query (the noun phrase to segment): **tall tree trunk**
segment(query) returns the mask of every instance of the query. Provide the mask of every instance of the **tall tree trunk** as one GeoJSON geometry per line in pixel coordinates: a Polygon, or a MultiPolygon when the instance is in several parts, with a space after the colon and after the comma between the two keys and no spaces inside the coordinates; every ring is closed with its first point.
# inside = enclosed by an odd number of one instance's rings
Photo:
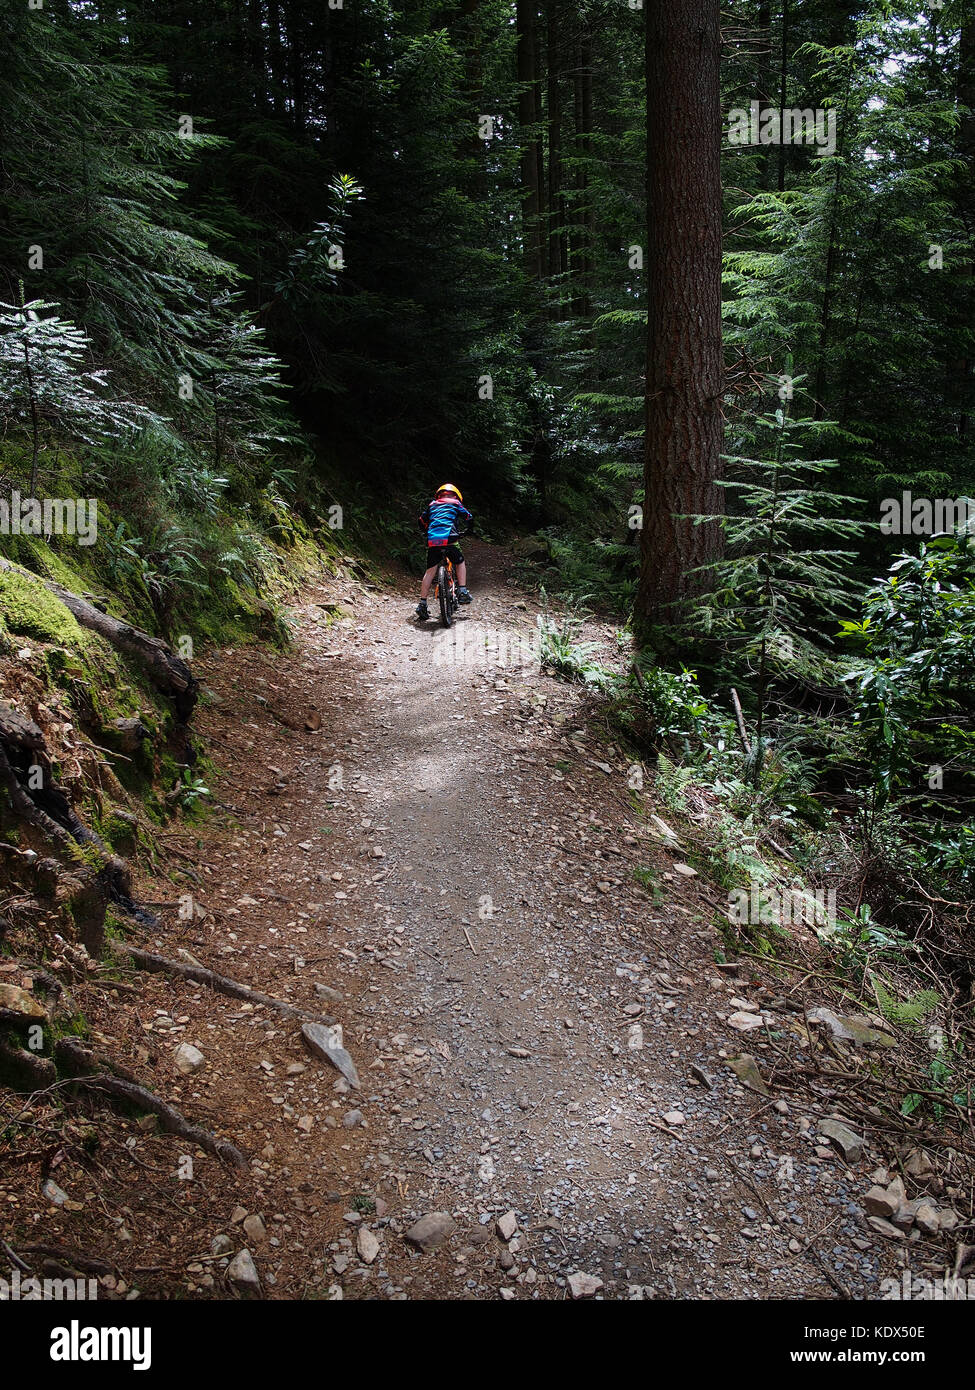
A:
{"type": "Polygon", "coordinates": [[[785,113],[787,97],[787,86],[790,61],[789,40],[789,23],[790,17],[789,0],[782,0],[782,18],[779,79],[779,95],[780,137],[777,150],[778,164],[777,186],[780,193],[786,189],[786,148],[782,133],[785,128],[785,113]]]}
{"type": "MultiPolygon", "coordinates": [[[[854,376],[859,353],[859,337],[869,275],[873,267],[872,257],[868,251],[861,255],[861,270],[856,298],[856,304],[853,324],[845,343],[845,358],[841,376],[844,383],[843,397],[838,414],[839,425],[846,425],[849,418],[854,388],[854,376]]],[[[873,247],[881,232],[882,222],[879,216],[873,223],[866,239],[866,247],[873,247]]]]}
{"type": "Polygon", "coordinates": [[[722,493],[716,482],[721,473],[723,360],[721,326],[720,34],[718,0],[649,0],[646,34],[648,241],[648,329],[646,377],[645,496],[640,582],[635,610],[639,637],[652,642],[654,627],[675,617],[672,605],[707,586],[692,570],[721,556],[722,531],[716,523],[695,526],[687,516],[722,512],[722,493]]]}
{"type": "Polygon", "coordinates": [[[592,215],[590,205],[588,163],[591,150],[592,106],[591,41],[584,34],[575,45],[573,95],[575,178],[571,264],[574,293],[573,312],[580,317],[589,317],[592,215]]]}
{"type": "Polygon", "coordinates": [[[533,140],[532,145],[534,157],[533,181],[537,190],[538,216],[535,231],[535,254],[540,276],[544,277],[548,268],[547,243],[548,205],[544,163],[543,117],[543,48],[540,31],[537,2],[533,7],[532,19],[535,30],[535,40],[533,46],[532,100],[533,106],[533,140]]]}
{"type": "MultiPolygon", "coordinates": [[[[767,109],[773,105],[772,95],[773,79],[773,42],[770,0],[762,0],[758,10],[759,52],[757,74],[757,93],[761,109],[767,109]]],[[[767,190],[771,187],[773,171],[771,151],[767,151],[764,158],[763,179],[763,187],[767,190]]]]}
{"type": "Polygon", "coordinates": [[[474,195],[479,204],[485,203],[489,193],[489,182],[486,175],[486,146],[479,129],[480,117],[493,114],[485,109],[486,97],[484,91],[482,51],[482,21],[479,9],[480,0],[472,0],[471,4],[462,11],[463,16],[469,19],[464,36],[460,42],[465,61],[465,94],[470,114],[470,135],[464,145],[473,163],[474,171],[472,185],[474,195]]]}
{"type": "Polygon", "coordinates": [[[531,278],[540,279],[544,271],[541,255],[540,219],[541,205],[541,189],[539,175],[536,30],[536,9],[534,0],[517,0],[516,17],[518,37],[517,45],[518,113],[521,149],[522,213],[522,237],[526,268],[531,278]]]}
{"type": "Polygon", "coordinates": [[[262,0],[248,0],[247,17],[248,62],[250,69],[255,108],[260,111],[266,111],[268,106],[268,87],[264,45],[264,20],[262,0]]]}
{"type": "Polygon", "coordinates": [[[824,274],[823,294],[819,328],[815,377],[813,389],[814,403],[814,418],[818,420],[824,419],[826,414],[827,370],[832,322],[832,312],[839,252],[839,228],[840,164],[837,160],[831,203],[830,223],[824,274]]]}
{"type": "MultiPolygon", "coordinates": [[[[958,130],[958,153],[966,163],[958,178],[956,201],[970,244],[975,245],[975,16],[969,16],[962,25],[959,46],[959,63],[957,83],[957,99],[961,114],[958,130]]],[[[952,365],[949,393],[955,399],[959,434],[964,437],[970,433],[975,382],[971,359],[963,358],[952,365]]],[[[975,258],[970,254],[961,271],[961,294],[959,298],[959,326],[963,329],[971,325],[975,308],[975,258]]]]}
{"type": "Polygon", "coordinates": [[[770,105],[772,59],[771,0],[761,0],[758,6],[757,23],[759,35],[758,72],[758,96],[762,107],[770,105]]]}
{"type": "Polygon", "coordinates": [[[268,28],[267,43],[270,98],[271,108],[276,115],[281,115],[283,108],[283,95],[285,83],[285,74],[282,53],[280,0],[268,0],[267,11],[267,24],[268,28]]]}
{"type": "MultiPolygon", "coordinates": [[[[584,29],[581,41],[580,54],[582,70],[582,127],[585,155],[588,161],[592,156],[593,104],[593,47],[591,34],[588,29],[584,29]]],[[[584,172],[586,192],[583,208],[585,232],[584,255],[585,296],[588,309],[593,276],[593,252],[595,229],[594,211],[589,188],[589,168],[588,163],[584,172]]]]}
{"type": "MultiPolygon", "coordinates": [[[[548,161],[548,268],[550,277],[562,276],[567,268],[567,252],[565,234],[565,212],[562,188],[562,118],[560,77],[561,73],[561,25],[560,0],[547,0],[546,8],[547,30],[547,95],[548,161]]],[[[561,306],[561,288],[558,301],[561,306]]]]}
{"type": "Polygon", "coordinates": [[[842,160],[849,116],[852,78],[848,73],[839,124],[830,212],[829,233],[824,273],[824,283],[817,351],[817,361],[813,391],[814,399],[814,416],[817,420],[825,418],[827,406],[827,368],[829,359],[832,328],[832,312],[841,251],[840,234],[840,204],[844,166],[842,160]]]}
{"type": "Polygon", "coordinates": [[[289,0],[286,9],[286,24],[288,51],[288,79],[290,91],[292,120],[297,131],[304,132],[306,122],[306,89],[304,63],[304,24],[305,18],[302,0],[289,0]]]}
{"type": "Polygon", "coordinates": [[[37,403],[32,364],[28,346],[25,339],[23,346],[31,419],[31,430],[32,450],[30,480],[30,498],[37,498],[37,483],[39,452],[39,421],[37,403]]]}

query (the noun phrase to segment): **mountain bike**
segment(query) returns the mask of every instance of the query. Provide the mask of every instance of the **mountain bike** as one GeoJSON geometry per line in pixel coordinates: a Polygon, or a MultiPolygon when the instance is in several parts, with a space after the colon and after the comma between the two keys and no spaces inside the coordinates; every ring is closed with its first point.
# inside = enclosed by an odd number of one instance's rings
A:
{"type": "Polygon", "coordinates": [[[456,584],[453,564],[449,557],[445,554],[437,570],[435,584],[441,619],[444,626],[449,629],[452,625],[454,615],[458,609],[459,605],[456,593],[456,584]]]}
{"type": "MultiPolygon", "coordinates": [[[[458,610],[459,604],[454,566],[445,546],[445,552],[437,568],[435,586],[442,624],[448,629],[452,626],[454,616],[458,610]]],[[[450,544],[456,544],[461,537],[470,533],[471,527],[453,536],[450,544]]]]}

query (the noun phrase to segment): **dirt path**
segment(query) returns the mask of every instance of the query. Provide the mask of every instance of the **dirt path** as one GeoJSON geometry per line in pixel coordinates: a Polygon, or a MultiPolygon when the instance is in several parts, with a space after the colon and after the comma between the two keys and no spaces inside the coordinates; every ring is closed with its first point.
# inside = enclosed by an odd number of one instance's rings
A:
{"type": "MultiPolygon", "coordinates": [[[[213,790],[234,811],[231,829],[207,828],[195,849],[204,922],[156,939],[170,955],[179,941],[213,967],[268,991],[335,1014],[362,1081],[356,1092],[302,1048],[297,1027],[261,1010],[154,976],[163,1054],[181,1040],[198,1042],[207,1064],[175,1091],[191,1116],[207,1115],[254,1158],[252,1182],[209,1173],[207,1215],[192,1239],[228,1233],[234,1250],[249,1246],[268,1296],[371,1298],[565,1298],[580,1273],[601,1281],[600,1297],[876,1297],[882,1258],[856,1204],[868,1183],[822,1145],[803,1110],[744,1089],[725,1063],[746,1049],[765,1067],[770,1050],[724,1021],[751,997],[749,980],[720,973],[697,881],[678,872],[628,795],[625,763],[582,729],[582,693],[529,667],[495,664],[534,630],[537,604],[506,584],[501,554],[471,547],[474,603],[451,632],[411,622],[412,589],[358,596],[350,617],[329,622],[325,605],[355,597],[338,581],[295,608],[296,649],[286,657],[250,650],[219,654],[204,671],[217,700],[199,719],[221,771],[213,790]],[[416,1253],[402,1237],[421,1215],[449,1213],[456,1230],[429,1253],[416,1253]],[[633,876],[639,866],[657,870],[658,904],[633,876]],[[496,1220],[512,1212],[518,1230],[509,1242],[496,1235],[496,1220]],[[300,727],[311,709],[323,714],[317,733],[300,727]],[[316,982],[342,997],[316,1001],[316,982]]],[[[179,1276],[191,1293],[226,1290],[226,1259],[179,1276]]]]}

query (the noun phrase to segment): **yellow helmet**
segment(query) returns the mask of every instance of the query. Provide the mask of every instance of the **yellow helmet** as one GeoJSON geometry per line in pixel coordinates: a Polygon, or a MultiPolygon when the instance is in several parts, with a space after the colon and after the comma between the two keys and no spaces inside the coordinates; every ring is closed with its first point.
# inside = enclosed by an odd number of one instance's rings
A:
{"type": "Polygon", "coordinates": [[[453,494],[462,504],[463,500],[461,492],[457,487],[451,484],[445,484],[437,489],[437,496],[444,494],[453,494]]]}

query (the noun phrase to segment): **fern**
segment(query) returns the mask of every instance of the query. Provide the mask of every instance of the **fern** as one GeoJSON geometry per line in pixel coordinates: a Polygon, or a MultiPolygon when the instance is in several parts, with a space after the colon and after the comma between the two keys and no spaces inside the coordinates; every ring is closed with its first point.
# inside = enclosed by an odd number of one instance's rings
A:
{"type": "Polygon", "coordinates": [[[935,990],[922,990],[907,1000],[897,1000],[878,978],[873,977],[872,981],[879,1009],[884,1018],[899,1026],[914,1029],[919,1028],[925,1019],[939,1005],[940,997],[935,990]]]}

